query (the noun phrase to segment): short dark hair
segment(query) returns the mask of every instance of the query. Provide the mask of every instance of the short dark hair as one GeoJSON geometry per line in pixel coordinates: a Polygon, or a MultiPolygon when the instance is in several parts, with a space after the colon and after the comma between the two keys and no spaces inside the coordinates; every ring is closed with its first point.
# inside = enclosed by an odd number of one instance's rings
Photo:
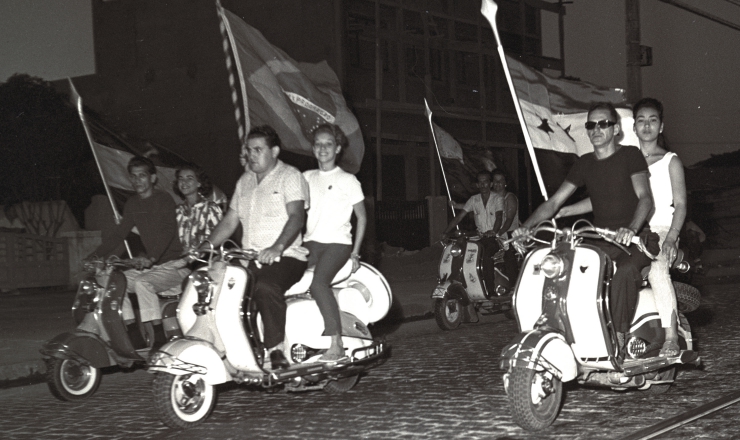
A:
{"type": "Polygon", "coordinates": [[[607,110],[615,123],[620,123],[620,117],[615,107],[612,103],[606,102],[597,102],[592,104],[587,113],[587,118],[593,112],[597,110],[607,110]]]}
{"type": "Polygon", "coordinates": [[[213,186],[209,178],[203,169],[195,163],[186,163],[177,167],[175,173],[175,180],[173,183],[173,190],[179,197],[184,199],[185,197],[179,189],[177,179],[179,176],[181,171],[186,170],[190,170],[194,172],[197,180],[201,185],[198,191],[201,196],[206,197],[210,196],[212,192],[213,186]]]}
{"type": "Polygon", "coordinates": [[[660,122],[663,122],[663,107],[662,103],[658,100],[653,98],[646,97],[639,100],[633,107],[633,118],[636,119],[638,111],[643,108],[651,108],[657,111],[659,118],[660,122]]]}
{"type": "Polygon", "coordinates": [[[334,124],[325,123],[319,125],[311,131],[311,135],[312,139],[312,143],[316,141],[316,136],[321,133],[325,133],[329,134],[334,137],[335,143],[341,147],[340,152],[336,156],[336,162],[340,162],[339,161],[343,155],[345,150],[349,147],[349,143],[348,139],[340,127],[334,124]]]}
{"type": "Polygon", "coordinates": [[[267,125],[262,125],[254,127],[250,130],[248,134],[245,142],[251,139],[259,138],[263,138],[270,148],[271,147],[276,146],[282,148],[281,141],[277,133],[271,126],[267,125]]]}
{"type": "Polygon", "coordinates": [[[476,180],[481,176],[489,177],[488,178],[491,182],[492,180],[492,173],[486,170],[481,170],[476,173],[476,180]]]}
{"type": "Polygon", "coordinates": [[[150,175],[156,175],[156,168],[153,162],[149,159],[145,157],[141,156],[135,156],[129,160],[127,167],[127,171],[131,174],[133,167],[145,167],[147,171],[150,175]]]}
{"type": "Polygon", "coordinates": [[[502,176],[507,183],[508,181],[508,177],[504,171],[499,168],[496,168],[491,172],[492,178],[498,175],[502,176]]]}

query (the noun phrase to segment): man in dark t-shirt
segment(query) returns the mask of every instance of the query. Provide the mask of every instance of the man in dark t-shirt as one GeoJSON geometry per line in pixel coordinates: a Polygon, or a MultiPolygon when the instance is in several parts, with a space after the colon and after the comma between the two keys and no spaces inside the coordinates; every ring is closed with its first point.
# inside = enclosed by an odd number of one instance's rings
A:
{"type": "Polygon", "coordinates": [[[540,206],[512,235],[517,236],[527,233],[528,229],[553,216],[578,187],[585,185],[590,196],[590,204],[573,205],[571,212],[558,214],[562,216],[587,212],[593,209],[595,226],[617,230],[616,242],[628,247],[631,255],[606,242],[598,241],[594,243],[607,253],[617,265],[617,270],[613,277],[611,287],[610,308],[616,331],[623,334],[628,333],[635,310],[642,278],[640,271],[650,263],[650,259],[631,243],[632,238],[642,231],[645,221],[653,206],[649,183],[649,175],[646,161],[637,148],[617,144],[614,139],[620,132],[619,117],[614,106],[608,103],[596,103],[589,109],[586,126],[589,137],[595,152],[586,154],[577,159],[563,183],[553,196],[540,206]]]}
{"type": "MultiPolygon", "coordinates": [[[[156,168],[149,159],[137,156],[131,159],[128,165],[129,177],[136,194],[127,200],[120,223],[107,235],[103,238],[103,242],[91,255],[106,257],[117,248],[135,226],[138,231],[147,255],[134,258],[145,270],[130,269],[124,272],[127,280],[127,291],[137,293],[142,323],[152,321],[154,332],[154,348],[161,346],[166,341],[161,319],[161,314],[158,293],[181,285],[182,281],[190,272],[181,256],[183,251],[179,238],[175,214],[176,204],[169,194],[153,187],[156,181],[156,168]]],[[[126,296],[122,309],[124,322],[127,326],[131,341],[135,348],[142,348],[146,345],[137,325],[130,300],[126,296]]]]}

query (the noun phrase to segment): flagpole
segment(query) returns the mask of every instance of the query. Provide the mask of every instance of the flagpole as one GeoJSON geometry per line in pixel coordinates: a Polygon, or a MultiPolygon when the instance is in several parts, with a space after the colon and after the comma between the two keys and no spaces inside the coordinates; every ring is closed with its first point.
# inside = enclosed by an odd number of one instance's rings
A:
{"type": "MultiPolygon", "coordinates": [[[[76,107],[85,132],[92,151],[95,162],[98,169],[114,215],[115,224],[120,224],[121,217],[115,205],[110,188],[107,182],[94,145],[94,142],[84,115],[82,101],[70,77],[68,79],[74,102],[76,107]]],[[[133,258],[131,250],[127,241],[124,239],[124,244],[129,258],[133,258]]]]}
{"type": "MultiPolygon", "coordinates": [[[[453,202],[451,194],[444,170],[444,168],[436,136],[432,122],[432,113],[427,101],[424,97],[425,109],[425,113],[428,119],[430,128],[432,135],[433,140],[437,154],[439,160],[443,178],[448,196],[449,201],[453,202]]],[[[452,211],[453,216],[456,216],[454,205],[453,203],[450,203],[450,207],[452,211]]]]}
{"type": "Polygon", "coordinates": [[[518,117],[532,162],[541,192],[545,200],[548,200],[547,192],[541,174],[533,146],[513,83],[506,59],[504,51],[496,25],[496,15],[498,7],[496,3],[492,0],[482,0],[481,12],[489,22],[492,28],[497,44],[498,53],[500,57],[505,75],[512,95],[518,117]]]}

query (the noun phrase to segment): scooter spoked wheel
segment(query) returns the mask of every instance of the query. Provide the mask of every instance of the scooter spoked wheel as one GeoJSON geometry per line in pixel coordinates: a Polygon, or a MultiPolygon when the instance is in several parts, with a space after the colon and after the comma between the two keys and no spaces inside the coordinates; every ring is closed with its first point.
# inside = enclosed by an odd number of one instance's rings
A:
{"type": "Polygon", "coordinates": [[[462,306],[457,299],[445,298],[435,299],[434,312],[436,321],[439,327],[443,330],[452,330],[457,328],[460,324],[462,320],[462,306]]]}
{"type": "Polygon", "coordinates": [[[178,376],[165,373],[156,373],[153,383],[154,402],[161,419],[169,427],[179,429],[195,427],[203,422],[210,414],[215,405],[215,390],[213,386],[206,383],[201,375],[182,375],[178,376]]]}
{"type": "Polygon", "coordinates": [[[562,399],[562,384],[560,380],[547,373],[520,367],[514,367],[509,378],[510,384],[510,390],[508,398],[515,421],[522,428],[532,431],[538,431],[546,428],[553,423],[558,414],[562,399]]]}
{"type": "Polygon", "coordinates": [[[326,392],[330,394],[337,394],[344,393],[348,391],[354,387],[358,381],[360,375],[355,375],[333,380],[332,380],[327,383],[323,389],[326,392]]]}
{"type": "Polygon", "coordinates": [[[61,401],[72,401],[85,399],[95,393],[98,388],[101,381],[101,374],[100,369],[93,367],[89,365],[85,365],[73,360],[52,358],[46,360],[46,374],[47,384],[52,394],[61,401]]]}

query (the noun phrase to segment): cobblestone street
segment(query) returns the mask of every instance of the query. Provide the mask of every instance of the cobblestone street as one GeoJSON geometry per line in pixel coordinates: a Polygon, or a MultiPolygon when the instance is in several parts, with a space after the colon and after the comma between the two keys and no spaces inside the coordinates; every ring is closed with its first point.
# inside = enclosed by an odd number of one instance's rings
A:
{"type": "MultiPolygon", "coordinates": [[[[498,363],[500,350],[515,334],[515,323],[504,320],[464,326],[454,332],[441,332],[431,320],[409,324],[423,329],[407,336],[392,338],[392,355],[386,364],[370,372],[347,394],[331,395],[323,392],[269,394],[236,386],[221,387],[214,412],[202,426],[188,431],[169,430],[158,420],[151,399],[151,375],[143,372],[105,374],[99,392],[83,403],[63,403],[54,399],[43,384],[0,391],[0,408],[5,416],[0,420],[0,430],[4,439],[135,438],[219,439],[226,438],[447,439],[497,439],[520,438],[543,439],[612,439],[619,438],[740,389],[740,379],[737,374],[740,364],[740,324],[737,320],[736,283],[703,287],[703,306],[688,316],[703,360],[701,368],[681,368],[677,381],[667,393],[658,395],[638,391],[626,392],[566,386],[564,407],[554,425],[542,434],[532,435],[520,429],[510,417],[498,363]]],[[[729,439],[740,437],[740,405],[734,405],[663,435],[663,439],[729,439]]]]}

